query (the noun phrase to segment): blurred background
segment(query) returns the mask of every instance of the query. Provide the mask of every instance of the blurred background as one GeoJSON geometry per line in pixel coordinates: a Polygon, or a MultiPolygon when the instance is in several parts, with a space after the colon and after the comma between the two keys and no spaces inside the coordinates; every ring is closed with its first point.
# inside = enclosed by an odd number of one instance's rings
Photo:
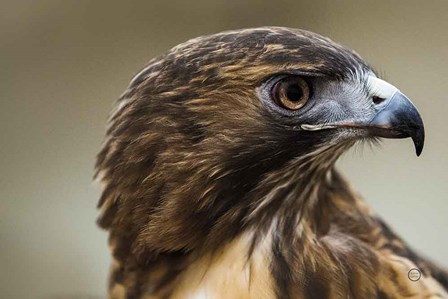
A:
{"type": "Polygon", "coordinates": [[[416,249],[443,265],[448,266],[448,172],[447,96],[448,44],[448,1],[419,0],[371,1],[238,1],[220,0],[180,1],[104,1],[58,0],[2,1],[0,9],[0,141],[0,289],[2,298],[104,298],[109,261],[106,233],[95,227],[96,205],[100,190],[92,181],[94,159],[102,141],[107,116],[114,102],[125,89],[130,79],[149,59],[190,38],[224,30],[269,25],[296,27],[317,32],[354,49],[375,67],[383,77],[400,88],[413,100],[425,120],[427,141],[423,155],[416,159],[411,140],[385,140],[381,148],[356,148],[341,159],[339,166],[366,200],[416,249]]]}

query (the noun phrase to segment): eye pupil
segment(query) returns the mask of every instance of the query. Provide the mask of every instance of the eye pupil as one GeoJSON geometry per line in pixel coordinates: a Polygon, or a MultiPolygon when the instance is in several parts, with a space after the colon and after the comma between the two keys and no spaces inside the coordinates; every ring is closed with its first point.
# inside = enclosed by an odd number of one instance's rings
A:
{"type": "Polygon", "coordinates": [[[293,84],[288,86],[286,93],[287,98],[291,101],[294,102],[300,101],[303,97],[303,92],[300,86],[296,84],[293,84]]]}

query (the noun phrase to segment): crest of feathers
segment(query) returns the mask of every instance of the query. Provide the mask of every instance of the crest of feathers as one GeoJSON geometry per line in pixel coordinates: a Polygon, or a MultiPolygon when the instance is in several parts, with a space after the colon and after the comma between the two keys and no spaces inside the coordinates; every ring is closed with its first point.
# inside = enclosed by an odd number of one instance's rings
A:
{"type": "Polygon", "coordinates": [[[110,232],[110,246],[113,257],[110,282],[110,298],[391,298],[447,298],[448,276],[442,270],[418,256],[377,217],[350,188],[334,167],[335,160],[356,141],[348,140],[335,144],[319,132],[303,133],[298,140],[297,132],[281,122],[264,108],[258,96],[260,86],[270,74],[296,69],[306,72],[318,72],[339,80],[370,69],[357,54],[319,35],[299,30],[267,27],[221,33],[191,40],[172,49],[149,63],[132,81],[129,87],[119,100],[110,118],[105,141],[96,163],[97,175],[105,186],[98,206],[100,210],[99,225],[110,232]],[[422,278],[417,282],[410,281],[407,276],[412,267],[422,271],[422,278]],[[200,297],[200,291],[207,288],[209,296],[200,297]]]}

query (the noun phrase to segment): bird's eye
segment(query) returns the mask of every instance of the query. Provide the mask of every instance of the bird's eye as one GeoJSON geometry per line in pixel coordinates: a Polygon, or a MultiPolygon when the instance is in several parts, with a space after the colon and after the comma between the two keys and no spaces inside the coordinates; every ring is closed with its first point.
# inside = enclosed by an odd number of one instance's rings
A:
{"type": "Polygon", "coordinates": [[[310,94],[310,89],[307,82],[303,78],[296,76],[291,76],[282,79],[275,83],[272,88],[271,92],[271,96],[274,102],[279,106],[286,109],[291,110],[297,110],[304,106],[307,102],[309,98],[310,94]]]}

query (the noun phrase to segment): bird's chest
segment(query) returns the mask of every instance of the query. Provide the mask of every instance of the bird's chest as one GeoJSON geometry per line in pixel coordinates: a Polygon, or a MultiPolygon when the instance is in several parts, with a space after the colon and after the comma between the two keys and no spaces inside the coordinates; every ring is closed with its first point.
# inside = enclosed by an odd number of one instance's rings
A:
{"type": "MultiPolygon", "coordinates": [[[[316,274],[314,280],[304,277],[305,269],[300,270],[287,279],[286,285],[281,284],[273,277],[273,268],[279,261],[272,254],[272,238],[266,238],[249,254],[252,237],[252,233],[245,233],[212,254],[208,254],[196,260],[176,279],[171,298],[180,299],[228,298],[237,299],[268,299],[285,298],[277,292],[283,288],[289,289],[287,293],[290,298],[307,298],[325,293],[328,299],[365,298],[383,298],[381,294],[387,294],[397,299],[448,298],[448,295],[438,282],[431,277],[423,277],[418,281],[410,281],[407,274],[409,270],[417,266],[408,259],[391,254],[383,255],[377,250],[379,256],[376,274],[361,270],[362,266],[353,264],[353,272],[350,277],[344,275],[341,265],[329,262],[326,267],[315,266],[323,271],[325,284],[316,284],[320,276],[316,274]],[[357,277],[362,271],[363,275],[357,277]],[[314,286],[320,285],[320,289],[314,286]],[[303,280],[308,283],[302,284],[303,280]]],[[[291,266],[295,263],[291,262],[291,266]]]]}
{"type": "Polygon", "coordinates": [[[211,254],[206,255],[197,260],[189,266],[187,270],[181,274],[177,281],[172,298],[186,298],[191,299],[214,298],[232,298],[236,299],[249,298],[276,298],[270,273],[270,261],[268,244],[270,240],[265,240],[262,245],[255,248],[249,258],[248,254],[251,243],[251,233],[245,233],[238,238],[211,254]]]}

